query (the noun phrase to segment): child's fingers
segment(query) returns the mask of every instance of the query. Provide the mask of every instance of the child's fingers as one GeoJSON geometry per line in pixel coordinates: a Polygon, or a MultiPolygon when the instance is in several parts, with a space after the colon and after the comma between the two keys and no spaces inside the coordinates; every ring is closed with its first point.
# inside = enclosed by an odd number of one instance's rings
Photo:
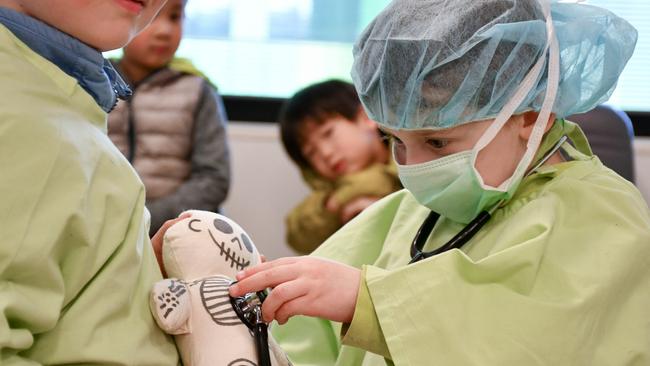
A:
{"type": "Polygon", "coordinates": [[[282,265],[290,264],[295,262],[295,257],[283,257],[285,258],[280,258],[272,261],[264,262],[254,266],[245,269],[241,271],[236,274],[236,280],[240,281],[246,278],[262,271],[265,271],[271,268],[282,265]]]}
{"type": "Polygon", "coordinates": [[[280,284],[273,289],[270,294],[265,300],[262,309],[264,321],[269,322],[276,318],[276,311],[286,303],[290,302],[297,298],[301,297],[307,293],[308,289],[304,282],[304,281],[295,280],[280,284]]]}
{"type": "Polygon", "coordinates": [[[186,217],[181,217],[165,221],[163,224],[154,235],[151,239],[153,245],[156,252],[161,252],[162,248],[162,240],[164,235],[169,228],[179,221],[186,217]]]}
{"type": "Polygon", "coordinates": [[[159,232],[161,231],[165,232],[168,228],[172,226],[178,222],[184,219],[191,217],[191,213],[186,212],[175,218],[165,221],[159,230],[159,232]]]}
{"type": "Polygon", "coordinates": [[[165,221],[151,239],[153,250],[162,273],[163,277],[166,277],[166,273],[163,262],[162,257],[162,253],[163,239],[164,235],[169,228],[178,222],[186,218],[192,217],[190,213],[184,213],[176,218],[165,221]]]}
{"type": "Polygon", "coordinates": [[[334,196],[328,196],[330,197],[326,200],[325,207],[329,212],[334,213],[338,212],[339,208],[340,210],[340,206],[339,204],[334,196]]]}
{"type": "Polygon", "coordinates": [[[286,323],[291,316],[298,315],[307,315],[307,311],[304,310],[309,309],[311,303],[307,296],[302,296],[285,303],[277,309],[274,315],[274,319],[281,325],[286,323]]]}
{"type": "Polygon", "coordinates": [[[155,234],[154,237],[158,237],[162,238],[162,237],[167,230],[172,226],[183,219],[191,217],[191,213],[183,213],[183,214],[176,218],[168,220],[165,221],[155,234]]]}
{"type": "Polygon", "coordinates": [[[371,205],[375,202],[380,199],[380,197],[368,196],[363,196],[352,200],[341,209],[340,216],[342,223],[346,223],[356,216],[365,209],[371,205]]]}
{"type": "Polygon", "coordinates": [[[229,289],[230,296],[242,296],[246,293],[260,291],[270,287],[272,288],[282,283],[295,279],[298,273],[292,266],[286,265],[280,265],[282,266],[271,267],[266,270],[260,271],[252,275],[248,276],[234,284],[229,289]]]}

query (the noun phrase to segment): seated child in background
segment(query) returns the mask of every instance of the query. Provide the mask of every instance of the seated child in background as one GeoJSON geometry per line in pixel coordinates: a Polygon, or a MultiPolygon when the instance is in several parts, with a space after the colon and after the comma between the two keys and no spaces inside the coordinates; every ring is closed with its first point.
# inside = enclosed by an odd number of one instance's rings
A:
{"type": "Polygon", "coordinates": [[[229,155],[225,131],[226,117],[221,98],[210,83],[189,62],[173,58],[181,39],[185,0],[170,0],[156,17],[150,26],[123,49],[123,58],[116,63],[116,67],[133,87],[133,95],[127,102],[121,101],[109,116],[109,136],[133,165],[146,186],[146,205],[151,214],[150,234],[154,233],[165,221],[176,217],[183,211],[191,208],[212,211],[218,211],[228,192],[230,177],[229,155]]]}
{"type": "Polygon", "coordinates": [[[306,87],[298,92],[284,105],[280,118],[282,142],[291,159],[298,165],[306,182],[314,191],[289,213],[286,219],[288,244],[299,253],[307,255],[344,224],[378,199],[401,188],[395,167],[390,158],[389,150],[378,130],[376,123],[368,118],[362,107],[353,85],[340,80],[329,80],[306,87]]]}

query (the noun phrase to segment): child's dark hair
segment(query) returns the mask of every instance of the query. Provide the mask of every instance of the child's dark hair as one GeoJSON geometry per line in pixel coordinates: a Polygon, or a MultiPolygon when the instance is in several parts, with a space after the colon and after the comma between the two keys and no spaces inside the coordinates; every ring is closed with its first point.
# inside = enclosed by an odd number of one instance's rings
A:
{"type": "Polygon", "coordinates": [[[279,120],[282,141],[285,149],[292,160],[301,167],[308,167],[309,163],[303,155],[301,150],[302,132],[305,122],[310,121],[320,124],[330,118],[340,116],[353,122],[358,115],[361,104],[353,84],[344,81],[332,79],[314,84],[304,88],[293,95],[282,107],[279,120]]]}

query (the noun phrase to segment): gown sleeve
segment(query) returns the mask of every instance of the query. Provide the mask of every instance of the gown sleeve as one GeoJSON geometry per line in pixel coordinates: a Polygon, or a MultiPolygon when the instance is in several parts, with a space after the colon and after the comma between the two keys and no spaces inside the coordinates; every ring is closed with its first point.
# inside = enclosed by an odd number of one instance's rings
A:
{"type": "MultiPolygon", "coordinates": [[[[380,246],[363,245],[369,242],[381,244],[389,231],[391,220],[390,216],[398,210],[404,191],[400,191],[388,196],[369,207],[343,227],[318,248],[312,255],[340,261],[360,268],[365,263],[373,263],[382,251],[380,246]]],[[[341,350],[341,343],[340,338],[341,324],[320,319],[301,316],[295,316],[282,326],[275,324],[272,328],[273,336],[295,365],[328,366],[334,365],[341,356],[341,352],[347,353],[343,359],[350,360],[355,359],[359,360],[363,358],[363,351],[359,349],[341,350]]]]}
{"type": "Polygon", "coordinates": [[[391,358],[377,315],[372,305],[372,300],[366,282],[366,265],[362,272],[362,277],[353,318],[351,324],[343,324],[341,333],[342,343],[353,347],[364,348],[387,359],[391,358]]]}

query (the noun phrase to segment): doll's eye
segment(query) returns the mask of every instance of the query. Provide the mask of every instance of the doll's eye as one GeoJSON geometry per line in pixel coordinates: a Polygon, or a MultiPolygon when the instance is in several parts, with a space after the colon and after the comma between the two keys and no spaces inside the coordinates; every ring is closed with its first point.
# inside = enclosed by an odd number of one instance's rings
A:
{"type": "Polygon", "coordinates": [[[193,224],[198,223],[202,222],[201,221],[197,219],[190,219],[188,223],[188,228],[192,231],[197,232],[201,232],[201,229],[197,227],[194,227],[193,224]]]}
{"type": "Polygon", "coordinates": [[[218,218],[216,218],[213,223],[215,228],[221,232],[225,234],[232,234],[234,231],[231,225],[227,222],[218,218]]]}
{"type": "Polygon", "coordinates": [[[253,246],[252,242],[248,236],[244,233],[242,235],[242,241],[247,250],[251,253],[253,253],[253,246]]]}

